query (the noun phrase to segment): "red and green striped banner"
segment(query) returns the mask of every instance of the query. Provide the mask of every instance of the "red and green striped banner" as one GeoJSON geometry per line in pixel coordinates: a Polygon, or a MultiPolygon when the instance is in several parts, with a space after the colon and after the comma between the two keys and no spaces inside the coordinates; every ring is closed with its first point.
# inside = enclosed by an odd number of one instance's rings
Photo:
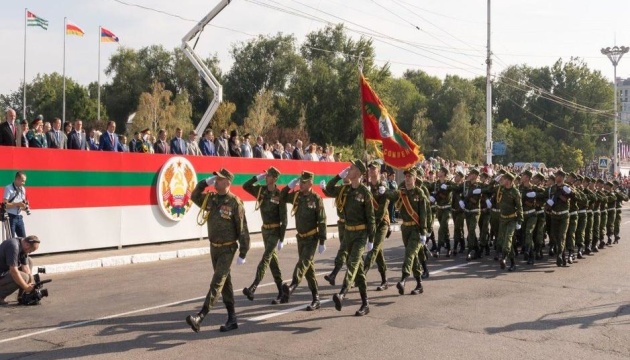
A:
{"type": "MultiPolygon", "coordinates": [[[[24,171],[27,176],[26,189],[32,208],[41,209],[150,205],[157,205],[156,188],[157,177],[162,166],[172,155],[127,153],[0,147],[0,185],[4,186],[13,182],[16,170],[24,171]]],[[[241,188],[243,183],[273,165],[282,173],[279,179],[279,184],[286,184],[304,170],[313,171],[316,175],[314,183],[329,179],[346,167],[349,163],[320,162],[285,160],[250,159],[227,157],[185,156],[193,164],[199,180],[211,176],[212,172],[224,167],[236,174],[231,191],[246,201],[254,199],[241,188]]],[[[319,186],[313,188],[319,192],[319,186]]]]}

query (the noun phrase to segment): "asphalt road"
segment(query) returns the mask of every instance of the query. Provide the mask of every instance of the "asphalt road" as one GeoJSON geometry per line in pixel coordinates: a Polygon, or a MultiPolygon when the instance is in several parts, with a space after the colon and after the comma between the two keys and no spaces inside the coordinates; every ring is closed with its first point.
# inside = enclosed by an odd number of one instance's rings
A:
{"type": "MultiPolygon", "coordinates": [[[[322,276],[331,269],[338,242],[330,239],[326,253],[315,257],[322,299],[326,301],[318,311],[308,313],[302,309],[311,299],[305,280],[301,283],[289,304],[269,305],[277,290],[268,272],[252,303],[241,294],[241,289],[251,283],[262,249],[251,250],[246,265],[232,267],[240,329],[222,334],[217,330],[227,317],[221,302],[204,321],[201,333],[193,333],[183,319],[199,310],[212,273],[209,257],[181,259],[56,275],[47,287],[51,295],[38,307],[0,307],[0,359],[62,359],[86,357],[97,359],[178,359],[182,358],[257,359],[295,358],[312,359],[473,359],[477,358],[566,359],[630,359],[630,238],[622,242],[567,268],[559,268],[548,258],[532,267],[519,260],[516,273],[504,272],[491,257],[467,264],[463,257],[430,259],[431,277],[424,282],[425,294],[399,296],[394,286],[384,292],[373,291],[380,278],[375,267],[368,274],[371,314],[362,318],[353,316],[360,305],[358,290],[352,289],[341,312],[336,312],[330,298],[340,287],[330,287],[322,276]]],[[[390,283],[399,279],[403,251],[399,232],[386,241],[390,283]]],[[[287,246],[279,255],[285,280],[289,280],[296,260],[296,246],[287,246]]],[[[630,217],[625,213],[621,235],[630,233],[630,217]]],[[[414,285],[407,284],[408,293],[414,285]]]]}

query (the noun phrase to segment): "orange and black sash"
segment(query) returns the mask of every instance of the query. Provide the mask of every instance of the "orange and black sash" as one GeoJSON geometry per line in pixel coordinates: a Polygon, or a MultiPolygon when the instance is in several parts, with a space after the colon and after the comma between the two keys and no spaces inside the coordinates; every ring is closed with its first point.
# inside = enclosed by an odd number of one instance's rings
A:
{"type": "Polygon", "coordinates": [[[420,226],[420,218],[418,214],[414,211],[412,207],[408,197],[406,193],[400,192],[402,202],[407,212],[412,218],[415,223],[420,226]]]}

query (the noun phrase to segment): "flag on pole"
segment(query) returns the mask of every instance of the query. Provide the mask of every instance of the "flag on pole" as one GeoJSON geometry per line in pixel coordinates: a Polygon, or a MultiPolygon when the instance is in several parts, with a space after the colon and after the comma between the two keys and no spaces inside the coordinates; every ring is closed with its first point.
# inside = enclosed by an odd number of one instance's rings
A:
{"type": "Polygon", "coordinates": [[[47,30],[48,26],[48,21],[42,18],[37,16],[33,13],[29,11],[27,11],[27,26],[37,26],[43,28],[41,29],[47,30]]]}
{"type": "Polygon", "coordinates": [[[101,28],[101,34],[100,36],[101,42],[119,42],[119,38],[114,34],[110,31],[102,27],[101,28]]]}
{"type": "Polygon", "coordinates": [[[388,165],[400,169],[405,169],[414,165],[423,158],[419,153],[419,146],[412,141],[409,136],[399,129],[394,119],[388,114],[387,110],[362,74],[360,78],[361,95],[362,105],[361,104],[363,122],[364,138],[366,140],[382,144],[382,153],[384,162],[388,165]]]}
{"type": "Polygon", "coordinates": [[[74,35],[82,37],[84,35],[84,31],[78,26],[74,24],[69,21],[67,21],[66,28],[66,34],[69,35],[74,35]]]}

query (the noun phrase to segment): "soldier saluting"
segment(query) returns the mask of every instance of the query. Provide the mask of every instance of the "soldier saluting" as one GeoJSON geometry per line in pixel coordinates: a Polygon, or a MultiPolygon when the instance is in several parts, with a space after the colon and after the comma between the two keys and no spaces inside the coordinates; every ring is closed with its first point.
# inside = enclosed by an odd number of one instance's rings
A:
{"type": "Polygon", "coordinates": [[[201,208],[200,214],[203,218],[203,222],[207,222],[211,258],[214,271],[209,290],[201,310],[197,315],[189,315],[186,320],[194,332],[199,332],[201,323],[218,299],[220,293],[228,313],[228,319],[225,325],[220,326],[221,333],[238,328],[234,305],[234,297],[230,273],[231,264],[237,250],[239,250],[238,265],[243,265],[251,242],[247,229],[244,208],[241,200],[235,195],[230,192],[230,185],[234,178],[234,174],[223,168],[212,176],[198,183],[191,195],[192,201],[201,208]],[[203,193],[206,187],[214,185],[216,192],[203,193]]]}

